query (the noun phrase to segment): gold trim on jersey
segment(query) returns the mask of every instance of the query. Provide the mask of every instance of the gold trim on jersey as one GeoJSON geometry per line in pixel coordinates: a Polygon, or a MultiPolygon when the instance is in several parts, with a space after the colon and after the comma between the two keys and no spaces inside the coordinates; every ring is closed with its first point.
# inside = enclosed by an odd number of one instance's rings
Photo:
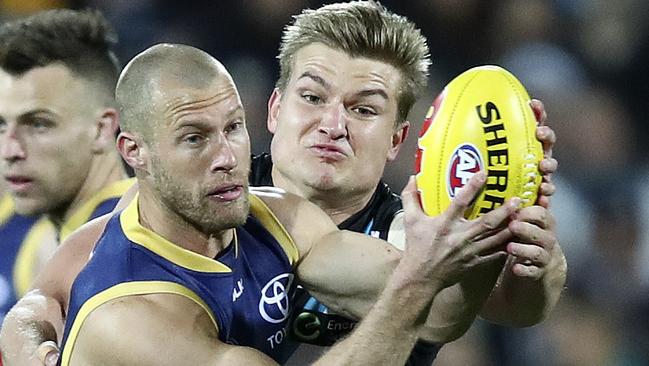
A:
{"type": "Polygon", "coordinates": [[[288,258],[291,265],[293,265],[298,261],[299,257],[298,251],[294,241],[285,228],[266,204],[258,197],[251,193],[249,194],[250,202],[250,210],[252,215],[257,218],[267,231],[269,231],[281,246],[288,258]]]}
{"type": "Polygon", "coordinates": [[[136,182],[135,178],[130,178],[115,182],[102,189],[85,202],[65,221],[61,227],[59,235],[61,243],[75,230],[87,222],[94,211],[102,202],[112,198],[119,198],[136,182]]]}
{"type": "Polygon", "coordinates": [[[123,232],[130,241],[142,246],[173,263],[182,267],[195,271],[213,273],[225,273],[232,272],[230,268],[224,264],[213,259],[183,248],[171,242],[154,232],[142,226],[139,221],[138,202],[139,196],[138,194],[123,211],[120,216],[120,221],[123,232]]]}
{"type": "Polygon", "coordinates": [[[32,225],[21,244],[14,264],[13,277],[15,290],[17,298],[22,297],[31,286],[37,273],[34,268],[38,257],[39,251],[47,239],[55,241],[56,234],[56,230],[54,226],[47,218],[43,217],[32,225]]]}
{"type": "Polygon", "coordinates": [[[7,221],[14,213],[14,205],[13,200],[10,195],[11,194],[5,193],[0,199],[0,226],[4,225],[7,221]]]}
{"type": "Polygon", "coordinates": [[[176,294],[187,298],[193,301],[203,309],[208,315],[218,333],[218,325],[215,317],[212,311],[209,307],[196,293],[184,286],[173,282],[163,281],[135,281],[133,282],[125,282],[117,284],[103,291],[96,294],[83,303],[76,316],[70,329],[68,337],[61,358],[61,366],[68,366],[69,364],[76,340],[84,322],[90,313],[109,301],[122,297],[129,296],[147,295],[156,294],[176,294]]]}

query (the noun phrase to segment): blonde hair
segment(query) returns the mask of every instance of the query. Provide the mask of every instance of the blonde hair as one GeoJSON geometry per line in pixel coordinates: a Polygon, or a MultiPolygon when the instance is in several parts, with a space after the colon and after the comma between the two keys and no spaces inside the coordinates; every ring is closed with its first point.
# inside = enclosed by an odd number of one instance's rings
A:
{"type": "Polygon", "coordinates": [[[420,91],[426,86],[430,61],[429,51],[426,40],[414,24],[405,17],[392,13],[376,1],[355,1],[347,3],[337,3],[324,6],[315,10],[308,9],[293,17],[295,21],[284,29],[278,57],[280,65],[280,76],[276,86],[281,92],[285,89],[292,73],[294,55],[302,48],[313,43],[321,43],[336,50],[340,50],[353,57],[364,57],[388,63],[401,72],[402,84],[398,96],[398,123],[405,120],[420,91]]]}

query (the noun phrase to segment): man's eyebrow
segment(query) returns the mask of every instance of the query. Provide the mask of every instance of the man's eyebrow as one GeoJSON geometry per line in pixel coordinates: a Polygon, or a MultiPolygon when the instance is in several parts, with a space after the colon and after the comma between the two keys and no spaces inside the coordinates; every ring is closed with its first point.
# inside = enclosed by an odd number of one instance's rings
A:
{"type": "Polygon", "coordinates": [[[298,80],[304,78],[308,78],[319,84],[326,89],[329,90],[331,89],[331,85],[321,77],[312,73],[308,71],[303,72],[298,79],[298,80]]]}
{"type": "Polygon", "coordinates": [[[230,119],[238,115],[242,115],[245,119],[245,110],[241,104],[238,105],[227,112],[226,118],[229,119],[230,119]]]}
{"type": "Polygon", "coordinates": [[[382,97],[386,100],[390,100],[385,90],[381,88],[375,88],[373,89],[364,89],[357,93],[358,96],[365,97],[376,95],[378,95],[382,97]]]}
{"type": "Polygon", "coordinates": [[[31,110],[27,112],[22,114],[21,117],[30,117],[38,114],[42,114],[57,115],[54,111],[48,108],[39,108],[37,109],[31,110]]]}

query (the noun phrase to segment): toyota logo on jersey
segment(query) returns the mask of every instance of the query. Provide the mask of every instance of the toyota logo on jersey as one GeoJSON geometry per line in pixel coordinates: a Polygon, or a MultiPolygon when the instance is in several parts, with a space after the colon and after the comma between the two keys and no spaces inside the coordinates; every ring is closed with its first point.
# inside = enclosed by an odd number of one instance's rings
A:
{"type": "Polygon", "coordinates": [[[448,174],[447,173],[448,181],[448,193],[451,198],[453,198],[459,189],[465,185],[473,175],[481,170],[483,166],[482,159],[477,148],[469,144],[465,144],[456,148],[450,159],[448,174]]]}
{"type": "Polygon", "coordinates": [[[287,319],[289,314],[289,292],[295,275],[288,273],[283,273],[270,280],[261,290],[261,298],[259,304],[259,312],[263,319],[274,324],[280,323],[287,319]]]}

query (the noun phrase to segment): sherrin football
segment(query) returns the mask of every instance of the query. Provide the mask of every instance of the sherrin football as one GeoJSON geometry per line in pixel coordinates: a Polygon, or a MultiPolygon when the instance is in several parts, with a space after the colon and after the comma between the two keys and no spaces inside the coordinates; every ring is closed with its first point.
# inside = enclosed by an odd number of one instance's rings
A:
{"type": "Polygon", "coordinates": [[[538,164],[543,157],[542,145],[535,136],[537,123],[530,105],[530,98],[524,87],[511,73],[498,66],[479,66],[471,69],[459,75],[448,84],[430,107],[420,133],[415,165],[417,185],[423,210],[429,215],[436,216],[444,211],[460,188],[464,186],[472,175],[481,170],[487,173],[486,186],[465,214],[468,219],[475,218],[501,205],[509,199],[516,196],[522,198],[522,207],[534,204],[542,177],[538,170],[538,164]]]}

